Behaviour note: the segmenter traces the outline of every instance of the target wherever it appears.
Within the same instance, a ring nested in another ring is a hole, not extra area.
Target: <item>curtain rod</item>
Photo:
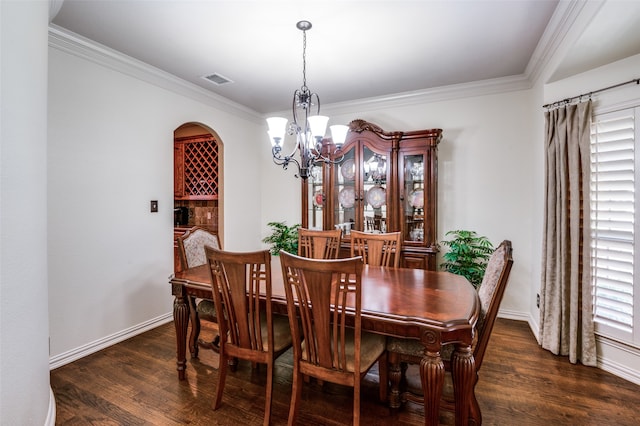
[[[564,104],[568,104],[574,101],[586,96],[590,97],[594,94],[609,90],[633,83],[640,84],[640,79],[634,79],[628,81],[607,87],[587,93],[575,96],[558,101],[544,105],[543,104],[543,108],[552,108],[557,107]]]

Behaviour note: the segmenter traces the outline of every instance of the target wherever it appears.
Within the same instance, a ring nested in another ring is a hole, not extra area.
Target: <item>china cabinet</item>
[[[436,238],[437,210],[437,148],[442,136],[442,129],[386,132],[376,125],[362,120],[355,120],[350,123],[348,134],[342,149],[338,151],[337,164],[318,163],[312,170],[308,179],[302,183],[302,227],[314,229],[341,229],[343,233],[343,252],[348,251],[350,231],[379,232],[401,231],[403,235],[402,266],[435,270],[438,247]],[[335,151],[329,138],[323,142],[327,154]]]

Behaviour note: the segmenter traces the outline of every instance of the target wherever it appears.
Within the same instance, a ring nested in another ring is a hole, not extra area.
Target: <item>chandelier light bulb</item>
[[[314,138],[320,142],[324,137],[329,117],[325,116],[317,115],[311,116],[307,119],[312,134]]]
[[[337,146],[341,146],[344,142],[346,138],[349,127],[345,125],[330,125],[331,136],[333,141]]]
[[[286,118],[278,117],[271,117],[266,119],[268,126],[268,132],[271,141],[272,147],[279,146],[281,147],[285,137],[287,122],[288,121]]]

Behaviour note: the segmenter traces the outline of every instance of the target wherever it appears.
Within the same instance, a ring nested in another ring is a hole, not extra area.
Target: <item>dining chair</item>
[[[290,324],[293,340],[293,385],[288,423],[294,425],[299,408],[304,377],[313,377],[322,382],[326,381],[353,387],[353,425],[360,425],[360,398],[361,380],[371,367],[378,361],[380,380],[380,400],[387,401],[387,359],[384,336],[362,331],[361,296],[361,279],[363,263],[361,258],[320,260],[301,257],[281,251],[280,256]],[[347,325],[353,320],[353,328]]]
[[[220,250],[221,246],[218,236],[199,226],[194,226],[181,236],[177,237],[177,244],[182,270],[206,264],[205,246],[209,246]],[[210,342],[199,339],[200,327],[201,329],[200,320],[208,321],[213,323],[217,323],[217,318],[215,306],[212,300],[200,299],[189,297],[190,318],[192,326],[191,333],[189,340],[189,349],[192,357],[198,358],[198,348],[201,347],[213,350],[218,353],[219,338],[219,334]]]
[[[401,232],[379,233],[369,233],[353,230],[351,233],[351,257],[362,256],[364,263],[374,266],[384,266],[399,267],[402,238]]]
[[[298,255],[303,257],[319,259],[337,259],[339,254],[342,231],[338,229],[330,230],[312,230],[304,228],[298,228]]]
[[[267,364],[267,372],[264,425],[270,424],[274,366],[275,359],[293,345],[288,318],[272,315],[271,255],[268,250],[253,252],[228,252],[205,246],[206,255],[209,267],[213,297],[217,312],[219,312],[220,356],[218,375],[218,383],[215,394],[213,409],[218,409],[221,403],[229,361],[233,359],[249,360],[252,364]]]
[[[504,240],[497,248],[489,259],[483,280],[478,290],[478,294],[480,302],[480,314],[476,324],[476,339],[472,346],[476,370],[475,379],[471,389],[474,389],[478,381],[478,375],[489,340],[506,286],[513,262],[512,251],[512,243],[508,240]],[[387,341],[387,346],[391,376],[395,376],[395,384],[399,383],[404,370],[400,368],[400,363],[420,364],[424,354],[424,346],[418,340],[395,338],[389,337]],[[469,414],[476,424],[481,424],[481,412],[474,392]],[[451,372],[451,356],[453,352],[453,345],[445,345],[441,354],[445,367],[445,371]],[[410,401],[422,404],[423,400],[422,396],[407,391],[400,395],[402,402]],[[455,411],[454,403],[449,391],[441,403],[441,407],[449,411]],[[446,389],[452,387],[452,377],[448,373],[445,377]],[[398,390],[392,388],[392,398],[396,397]]]

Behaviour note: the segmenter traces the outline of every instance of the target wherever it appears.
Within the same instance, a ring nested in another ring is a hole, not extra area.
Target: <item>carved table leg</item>
[[[185,296],[179,291],[173,293],[176,295],[174,302],[173,311],[174,323],[176,332],[177,354],[177,368],[180,381],[185,379],[186,361],[186,342],[189,314],[189,307],[185,302]]]
[[[467,425],[470,409],[472,402],[472,397],[474,398],[474,387],[477,380],[477,376],[475,366],[475,360],[470,346],[461,344],[457,345],[452,357],[452,372],[455,401],[455,419],[456,425]],[[482,419],[475,419],[481,421]]]
[[[425,425],[439,425],[439,408],[444,382],[445,371],[443,362],[439,352],[432,352],[427,350],[420,364],[420,374],[424,396]]]

